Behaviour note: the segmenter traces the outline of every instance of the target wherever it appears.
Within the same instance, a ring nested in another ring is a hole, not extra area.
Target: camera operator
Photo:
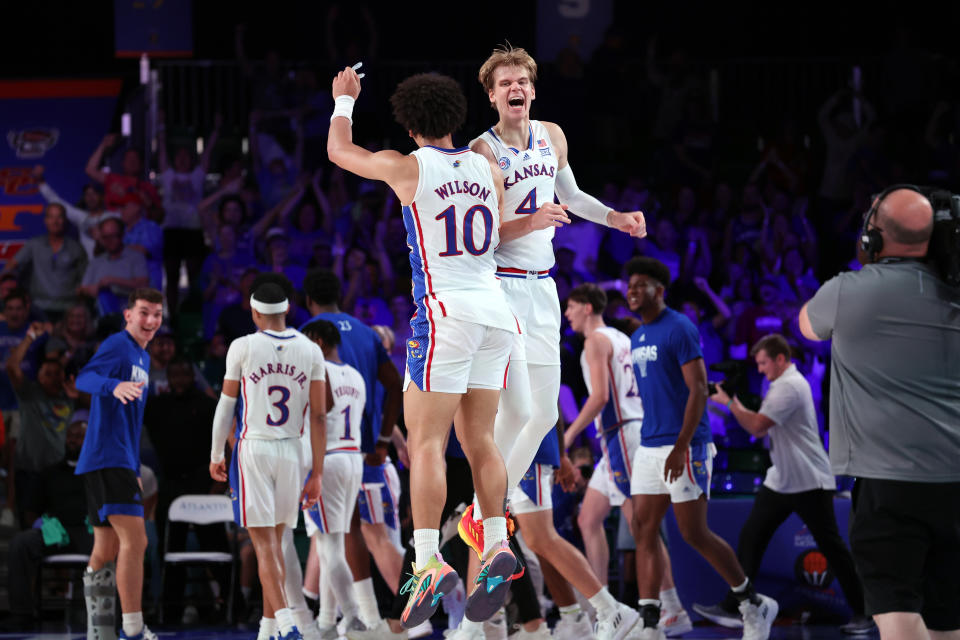
[[[836,575],[854,615],[850,622],[841,627],[842,632],[854,634],[868,633],[875,625],[864,615],[863,594],[850,552],[839,534],[833,503],[833,496],[836,485],[826,452],[820,438],[816,411],[809,383],[791,361],[791,351],[787,340],[781,334],[769,334],[760,339],[750,351],[759,371],[771,384],[758,412],[746,408],[735,395],[732,399],[720,382],[709,399],[728,408],[739,424],[756,438],[770,436],[772,465],[769,469],[740,535],[737,554],[746,575],[753,580],[759,570],[764,553],[777,529],[792,513],[796,513],[806,525],[831,568]],[[706,618],[730,627],[738,620],[735,598],[729,592],[722,604],[709,607],[694,605],[694,609]]]
[[[866,610],[877,621],[883,639],[957,638],[960,628],[960,413],[960,295],[925,260],[933,231],[933,208],[929,199],[915,189],[896,186],[879,195],[865,218],[860,248],[867,258],[861,271],[843,273],[825,283],[799,313],[800,329],[808,339],[833,340],[830,401],[831,435],[830,457],[834,473],[855,476],[850,542],[856,566],[864,585]]]

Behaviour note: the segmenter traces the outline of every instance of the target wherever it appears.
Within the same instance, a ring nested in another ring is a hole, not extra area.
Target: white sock
[[[732,591],[735,593],[744,593],[747,589],[750,583],[749,578],[746,578],[742,584],[736,587],[732,587]]]
[[[665,610],[672,612],[676,612],[682,610],[683,606],[678,596],[676,588],[671,588],[671,589],[660,591],[659,596]]]
[[[276,609],[274,613],[279,634],[286,635],[292,631],[292,630],[296,625],[292,609],[286,608]]]
[[[416,529],[414,532],[414,545],[416,556],[415,561],[419,572],[432,556],[439,552],[439,538],[440,534],[438,529]]]
[[[472,517],[474,521],[482,520],[482,514],[478,500],[476,494],[474,494],[473,505],[474,507],[472,513]]]
[[[319,594],[310,591],[305,588],[302,588],[302,592],[305,597],[310,599],[312,600],[316,600],[319,598]]]
[[[646,606],[654,606],[660,609],[661,607],[661,601],[656,599],[639,599],[637,604],[641,607]]]
[[[310,628],[315,622],[312,613],[309,609],[292,609],[296,625],[298,629],[302,633]]]
[[[484,554],[485,556],[502,542],[507,539],[507,530],[505,517],[488,517],[483,520],[484,532]]]
[[[558,607],[561,619],[566,619],[575,620],[583,612],[579,604],[575,604],[568,606],[562,607]]]
[[[380,617],[372,578],[368,578],[363,580],[353,582],[353,589],[354,597],[360,613],[361,618],[367,626],[374,625],[379,621]]]
[[[122,628],[124,633],[128,638],[140,634],[143,630],[144,625],[142,611],[138,612],[130,613],[122,613]]]
[[[277,624],[275,618],[262,617],[261,620],[257,640],[266,640],[277,635]]]
[[[596,609],[598,618],[606,618],[614,613],[617,606],[617,602],[609,592],[607,587],[602,587],[596,594],[588,599],[589,603]]]

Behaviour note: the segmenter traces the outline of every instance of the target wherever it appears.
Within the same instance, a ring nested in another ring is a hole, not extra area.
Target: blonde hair
[[[537,77],[537,62],[522,48],[515,48],[508,43],[494,49],[492,53],[480,68],[478,75],[479,81],[487,92],[493,88],[493,76],[496,69],[501,66],[516,66],[527,70],[530,82],[535,82]]]

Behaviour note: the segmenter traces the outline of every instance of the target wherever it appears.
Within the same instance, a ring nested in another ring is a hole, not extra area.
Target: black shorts
[[[850,529],[850,543],[857,570],[863,582],[866,614],[871,615],[892,612],[920,613],[928,629],[943,631],[960,630],[960,483],[923,483],[859,478],[853,490],[853,504]]]
[[[106,468],[82,474],[85,486],[89,521],[93,527],[106,527],[111,526],[107,519],[111,515],[127,515],[145,517],[140,486],[135,471],[123,468]]]
[[[164,247],[164,254],[168,259],[173,258],[185,259],[194,258],[202,259],[206,256],[207,250],[204,240],[203,231],[199,229],[181,228],[168,228],[163,231]]]

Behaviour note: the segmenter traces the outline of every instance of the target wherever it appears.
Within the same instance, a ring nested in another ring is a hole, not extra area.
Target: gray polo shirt
[[[109,276],[127,279],[142,277],[148,277],[147,264],[143,254],[129,247],[125,246],[118,258],[111,258],[108,254],[104,253],[91,260],[81,282],[84,287],[95,284],[105,277]],[[115,286],[110,286],[111,291],[118,296],[127,296],[131,291]]]
[[[822,339],[831,338],[830,459],[834,473],[869,478],[924,482],[960,482],[960,291],[947,286],[930,267],[915,260],[868,265],[859,271],[843,273],[825,283],[809,303],[808,312],[813,331]]]
[[[19,273],[29,273],[29,290],[35,305],[44,310],[65,311],[76,302],[76,290],[80,283],[87,265],[87,254],[78,241],[70,237],[64,237],[62,246],[59,251],[54,252],[49,242],[49,237],[45,234],[28,239],[15,257]]]

